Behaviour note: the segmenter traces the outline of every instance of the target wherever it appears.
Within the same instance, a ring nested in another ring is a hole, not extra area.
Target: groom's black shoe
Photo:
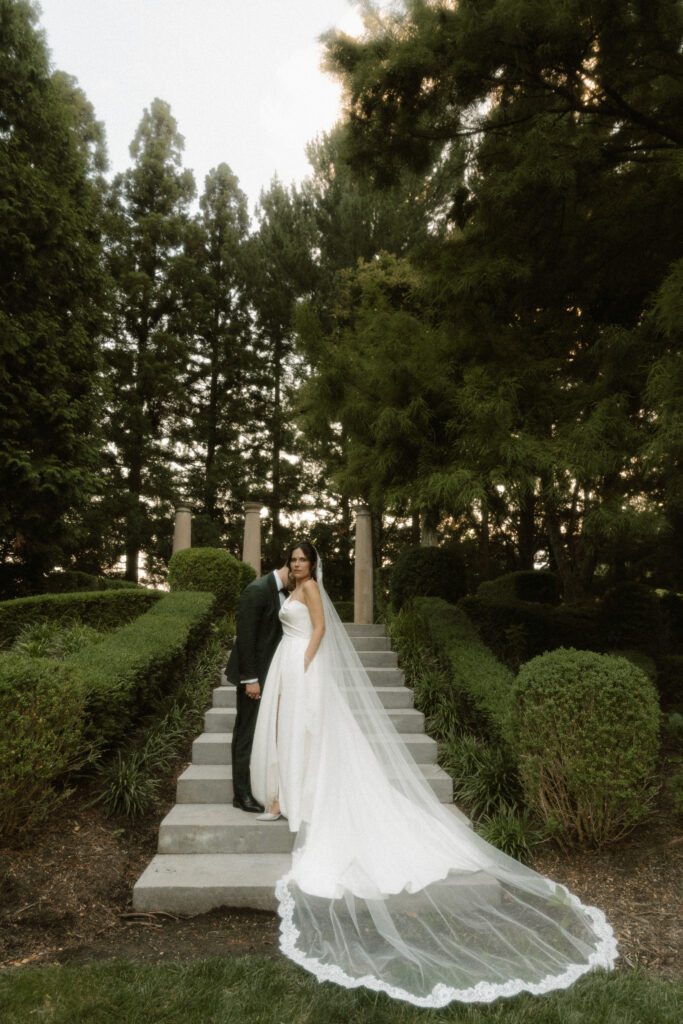
[[[255,813],[260,813],[264,812],[264,807],[249,793],[245,794],[235,794],[233,800],[233,806],[238,807],[244,811]]]

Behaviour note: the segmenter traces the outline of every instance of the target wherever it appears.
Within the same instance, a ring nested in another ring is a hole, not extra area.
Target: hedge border
[[[493,742],[509,745],[512,741],[511,713],[514,688],[514,675],[485,645],[464,610],[440,598],[424,597],[414,599],[411,608],[420,621],[425,638],[434,651],[436,659],[450,677],[456,695],[465,706],[475,728]]]
[[[99,746],[109,746],[122,737],[136,717],[151,710],[155,702],[171,689],[185,668],[189,657],[204,638],[214,617],[215,596],[206,592],[176,592],[163,595],[147,612],[104,638],[102,642],[88,647],[63,663],[86,679],[86,735]]]
[[[89,625],[117,627],[147,612],[163,595],[161,591],[123,589],[103,591],[40,595],[0,602],[0,649],[8,647],[27,624],[46,620],[63,622],[79,620]]]

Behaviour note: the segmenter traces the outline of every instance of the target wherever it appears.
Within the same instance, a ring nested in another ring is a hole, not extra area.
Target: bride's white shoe
[[[271,812],[265,812],[256,816],[256,820],[267,821],[275,821],[281,818],[282,814],[279,812],[275,813]]]

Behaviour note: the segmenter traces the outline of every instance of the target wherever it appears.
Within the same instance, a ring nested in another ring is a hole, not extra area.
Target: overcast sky
[[[193,170],[201,193],[206,173],[223,161],[229,164],[249,198],[251,210],[275,173],[286,183],[304,178],[308,169],[303,147],[320,131],[331,128],[339,116],[340,86],[320,70],[319,34],[334,26],[357,35],[363,26],[352,0],[39,0],[42,11],[41,25],[45,31],[54,66],[75,76],[106,128],[111,170],[116,173],[130,165],[129,146],[145,107],[157,96],[169,103],[185,141],[185,165]]]

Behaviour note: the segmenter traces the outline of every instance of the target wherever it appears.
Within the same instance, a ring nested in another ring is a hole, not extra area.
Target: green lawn
[[[327,983],[321,984],[291,963],[256,957],[147,965],[128,961],[106,962],[91,965],[11,969],[0,975],[0,1019],[3,1024],[23,1024],[46,1021],[56,1024],[217,1024],[408,1024],[419,1021],[476,1024],[672,1024],[680,1020],[683,1001],[683,983],[668,982],[636,973],[599,973],[586,977],[566,991],[543,997],[521,996],[488,1005],[453,1004],[442,1010],[421,1010],[363,990],[349,991]]]

